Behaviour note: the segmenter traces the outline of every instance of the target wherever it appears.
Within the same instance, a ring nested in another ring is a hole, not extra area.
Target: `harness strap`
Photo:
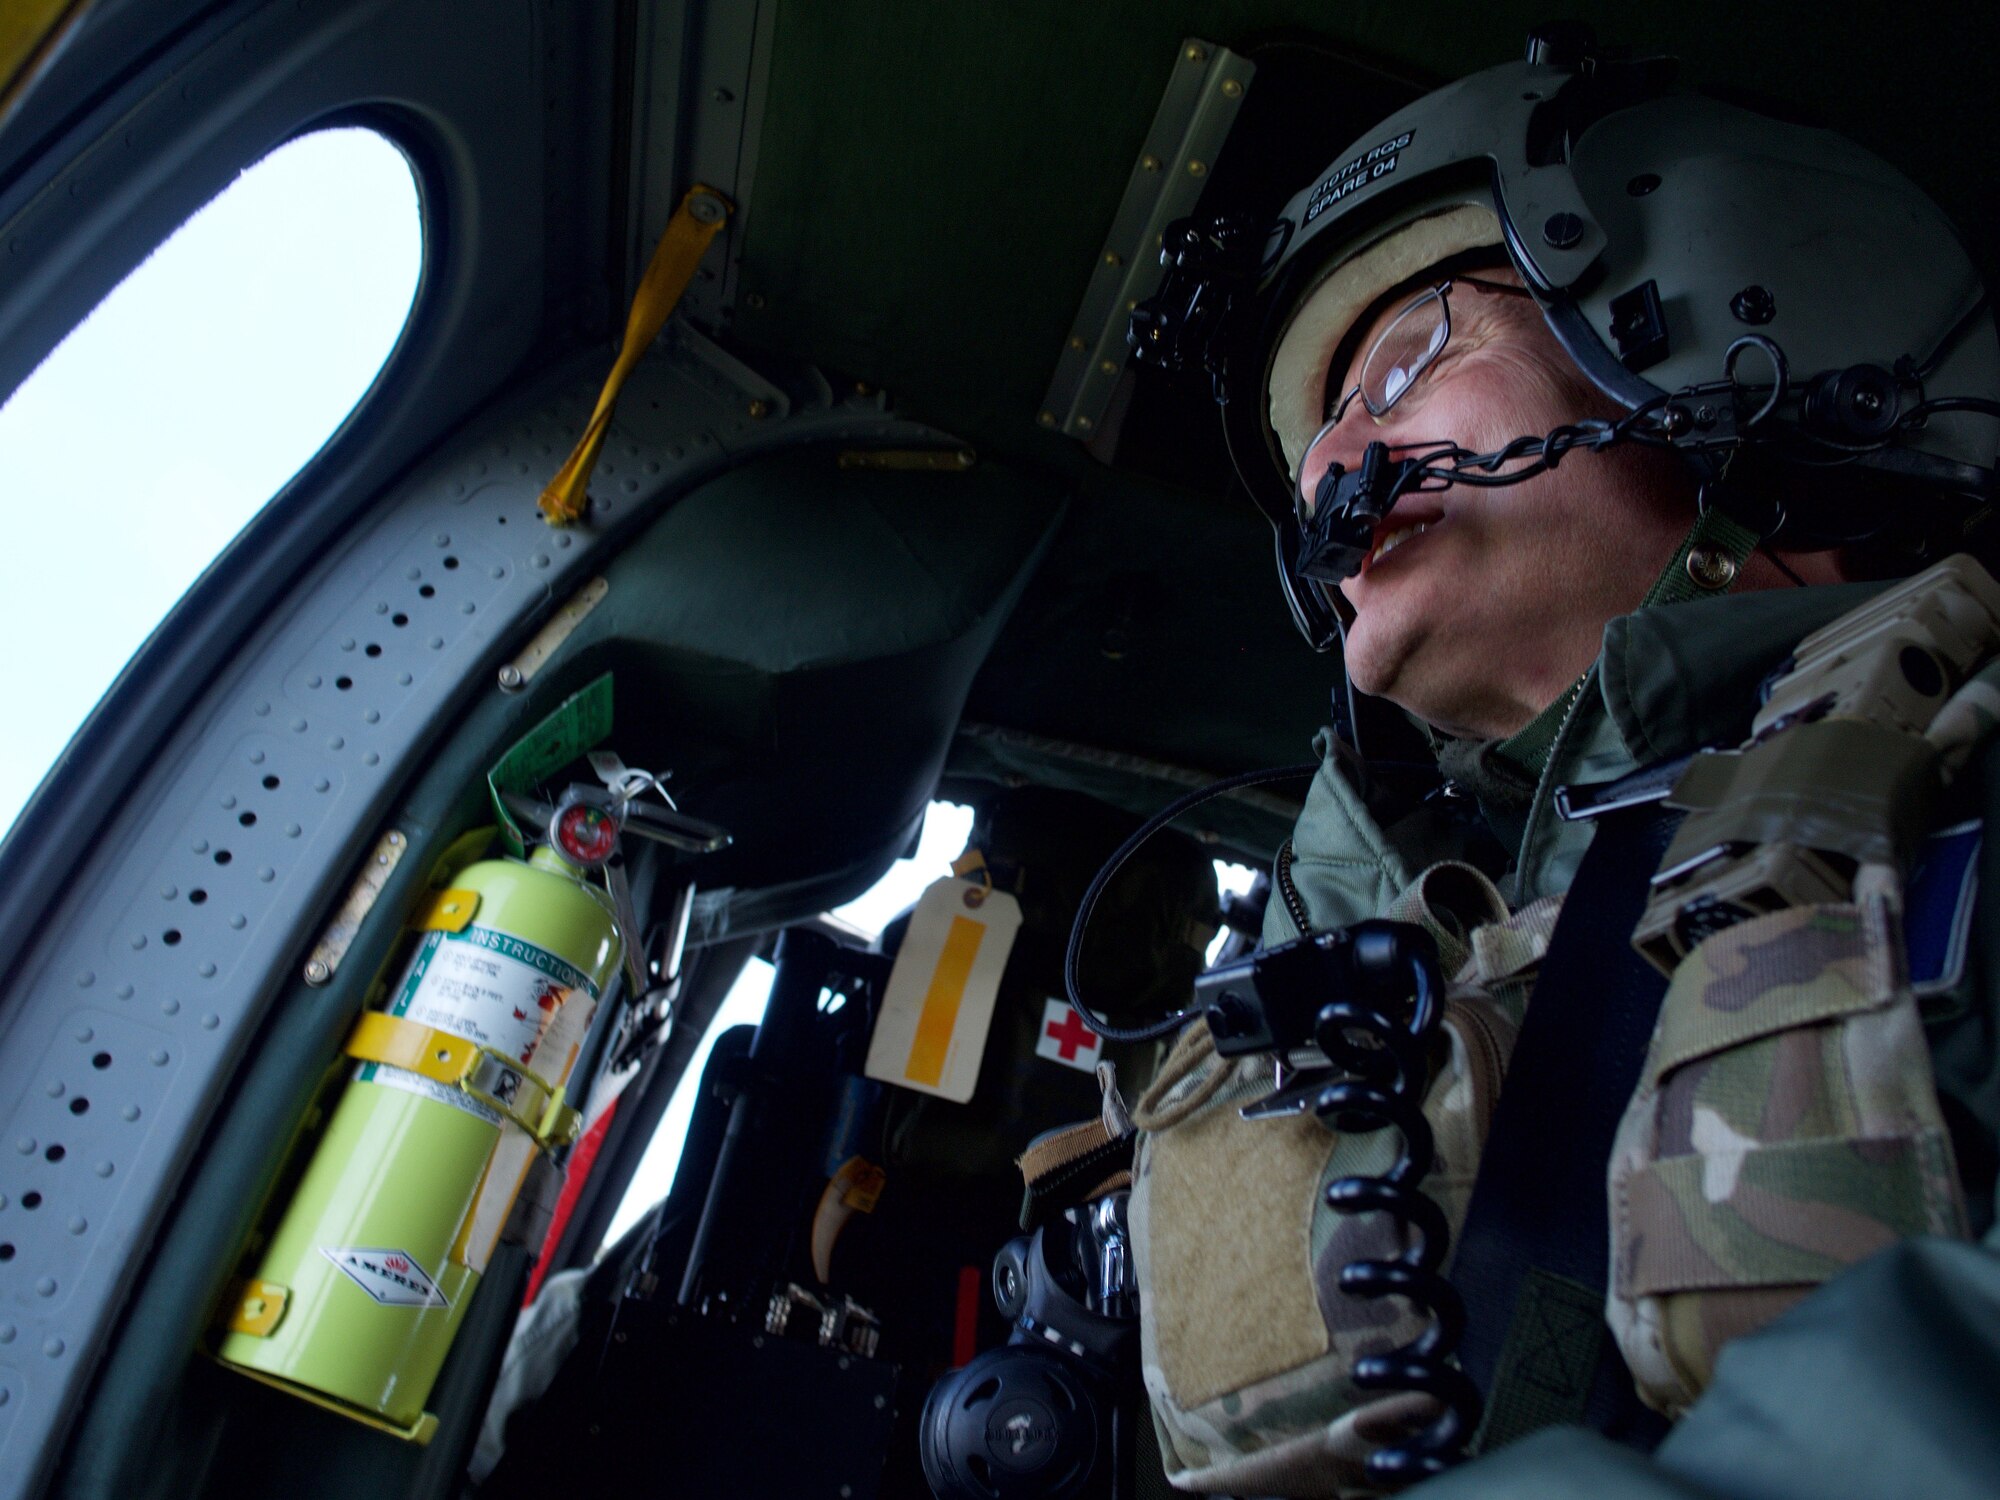
[[[1476,1443],[1485,1452],[1544,1426],[1580,1421],[1621,1442],[1649,1450],[1665,1432],[1664,1420],[1641,1404],[1603,1323],[1610,1232],[1605,1182],[1614,1135],[1638,1080],[1666,986],[1665,977],[1634,950],[1629,938],[1644,905],[1648,883],[1682,815],[1678,811],[1648,806],[1603,815],[1563,906],[1510,1062],[1449,1276],[1469,1310],[1460,1363],[1487,1396],[1487,1416]]]

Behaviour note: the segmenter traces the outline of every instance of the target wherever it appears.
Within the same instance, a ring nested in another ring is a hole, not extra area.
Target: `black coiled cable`
[[[1370,1479],[1387,1488],[1399,1488],[1438,1474],[1458,1462],[1483,1413],[1480,1392],[1468,1376],[1450,1361],[1465,1328],[1465,1307],[1454,1287],[1438,1272],[1449,1248],[1450,1232],[1442,1209],[1419,1189],[1435,1161],[1434,1138],[1421,1109],[1430,1078],[1429,1059],[1442,1022],[1442,979],[1432,954],[1415,949],[1406,954],[1415,988],[1407,1017],[1399,1018],[1376,1006],[1350,1001],[1331,1003],[1319,1013],[1315,1038],[1332,1063],[1354,1076],[1329,1086],[1316,1101],[1316,1111],[1348,1134],[1395,1128],[1404,1144],[1395,1164],[1383,1176],[1348,1176],[1333,1181],[1324,1192],[1327,1205],[1341,1214],[1384,1213],[1415,1234],[1409,1247],[1392,1259],[1358,1259],[1343,1267],[1337,1283],[1344,1292],[1363,1298],[1398,1296],[1431,1317],[1420,1336],[1399,1348],[1355,1361],[1354,1385],[1370,1391],[1420,1390],[1442,1404],[1442,1413],[1409,1440],[1377,1448],[1366,1463]]]

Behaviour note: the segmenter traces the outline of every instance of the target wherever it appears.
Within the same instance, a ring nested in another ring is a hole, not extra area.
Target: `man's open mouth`
[[[1379,564],[1389,553],[1437,525],[1442,518],[1433,518],[1386,527],[1380,532],[1364,565],[1364,572]]]

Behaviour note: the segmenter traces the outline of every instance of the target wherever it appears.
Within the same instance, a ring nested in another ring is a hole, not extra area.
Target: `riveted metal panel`
[[[718,236],[721,247],[686,291],[681,309],[701,327],[725,326],[733,309],[743,245],[750,220],[777,7],[771,0],[660,0],[641,9],[636,46],[642,61],[633,139],[634,240],[629,247],[631,285],[635,284],[683,192],[702,182],[729,196],[737,209]]]
[[[823,380],[804,376],[776,403],[770,385],[677,324],[631,378],[595,475],[587,520],[553,531],[538,518],[535,498],[586,421],[605,362],[594,354],[538,398],[522,399],[475,421],[349,535],[330,539],[325,558],[223,671],[90,850],[25,959],[0,984],[0,1408],[0,1500],[31,1494],[199,1136],[271,998],[307,953],[378,836],[393,795],[465,692],[498,690],[493,669],[526,641],[545,612],[600,569],[626,529],[690,487],[751,454],[806,442],[938,443],[940,434],[887,416],[878,400],[833,402]]]

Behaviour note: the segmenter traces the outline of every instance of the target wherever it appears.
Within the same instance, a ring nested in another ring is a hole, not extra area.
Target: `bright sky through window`
[[[0,409],[0,488],[17,565],[0,600],[0,638],[38,645],[13,652],[7,675],[13,701],[24,708],[0,744],[0,832],[10,825],[41,777],[137,648],[219,552],[325,443],[373,382],[407,320],[423,258],[415,180],[402,153],[373,131],[345,127],[300,137],[257,162],[170,237],[90,314]]]

